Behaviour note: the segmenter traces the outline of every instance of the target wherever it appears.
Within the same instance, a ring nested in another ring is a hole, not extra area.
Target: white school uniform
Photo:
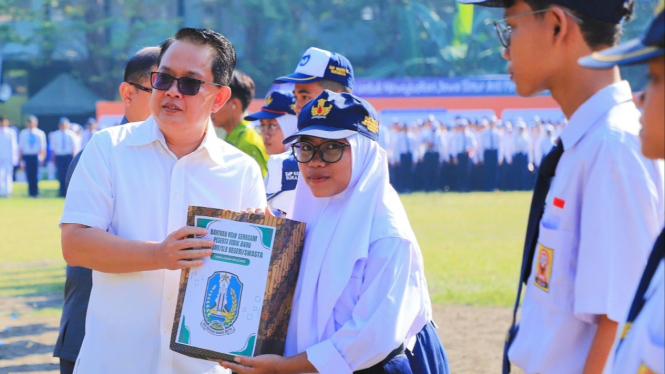
[[[40,155],[41,152],[46,152],[46,136],[44,132],[40,129],[35,127],[36,128],[30,129],[27,128],[20,131],[18,141],[20,150],[23,155]]]
[[[626,373],[648,373],[665,374],[665,261],[661,261],[644,296],[646,301],[645,305],[631,326],[615,357],[608,360],[605,373],[621,374]],[[622,323],[618,329],[612,353],[616,352],[616,346],[626,325]]]
[[[158,126],[152,116],[146,121],[111,127],[97,133],[87,145],[73,174],[60,223],[76,223],[103,230],[126,239],[161,242],[172,232],[186,225],[188,205],[193,205],[238,211],[249,208],[266,206],[265,191],[259,167],[253,159],[217,137],[210,120],[205,137],[197,150],[179,159],[170,151]],[[93,286],[86,319],[86,333],[76,365],[75,373],[229,373],[214,362],[191,358],[171,351],[169,347],[181,271],[155,270],[120,274],[115,274],[93,271]]]
[[[307,223],[304,249],[286,341],[285,357],[307,352],[307,358],[321,374],[347,374],[376,365],[403,343],[407,346],[431,319],[432,314],[421,253],[398,195],[389,183],[386,154],[377,143],[361,135],[354,135],[348,138],[352,154],[352,177],[348,188],[338,195],[327,198],[315,198],[306,183],[301,180],[297,186],[294,219]]]
[[[59,129],[49,134],[50,144],[50,148],[56,156],[70,155],[74,155],[78,152],[79,148],[79,138],[73,131],[69,130],[63,130]]]
[[[10,128],[0,127],[0,197],[8,196],[12,194],[13,180],[13,172],[14,166],[18,164],[18,146],[16,132]]]
[[[620,321],[625,318],[651,248],[663,225],[663,173],[655,162],[643,158],[639,139],[639,112],[633,102],[629,84],[624,81],[606,87],[587,100],[572,116],[569,125],[561,134],[564,151],[558,164],[546,202],[545,211],[540,223],[538,245],[523,301],[518,333],[509,351],[509,360],[527,373],[556,374],[582,373],[600,315],[607,315],[610,320]]]

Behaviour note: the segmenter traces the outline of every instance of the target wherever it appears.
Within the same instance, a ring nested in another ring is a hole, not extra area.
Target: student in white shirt
[[[47,149],[46,136],[44,132],[38,128],[38,120],[34,115],[29,115],[26,121],[26,128],[20,131],[18,140],[20,153],[20,160],[22,167],[25,171],[28,187],[29,196],[35,198],[39,195],[38,183],[39,179],[38,174],[39,165],[45,160]]]
[[[13,182],[13,171],[14,167],[18,162],[18,146],[16,132],[9,127],[9,120],[0,115],[0,198],[10,196],[12,192]]]
[[[285,91],[273,91],[266,96],[265,103],[260,111],[248,115],[244,119],[248,121],[260,121],[259,129],[269,156],[267,163],[267,176],[264,178],[269,209],[275,216],[283,218],[289,217],[293,212],[293,204],[295,196],[295,190],[299,173],[297,162],[286,145],[282,141],[297,131],[297,118],[294,111],[295,99],[293,93]]]
[[[307,223],[303,257],[286,340],[285,358],[274,355],[236,358],[236,363],[220,363],[238,373],[333,373],[337,374],[366,373],[448,373],[447,359],[431,322],[431,309],[420,250],[398,196],[389,183],[387,155],[377,142],[379,127],[376,111],[367,102],[349,94],[338,94],[326,90],[312,102],[304,106],[299,117],[298,132],[285,141],[296,141],[292,146],[301,170],[293,219]]]
[[[519,324],[511,327],[506,344],[507,359],[528,373],[601,373],[611,349],[614,335],[630,304],[651,246],[663,225],[663,196],[662,173],[656,163],[641,156],[638,134],[640,130],[639,117],[628,82],[622,81],[618,70],[589,70],[578,65],[579,58],[615,44],[621,34],[621,21],[631,14],[631,2],[622,0],[584,1],[558,0],[490,0],[481,3],[504,6],[504,20],[494,23],[505,49],[503,55],[509,62],[508,68],[520,96],[532,96],[548,89],[569,121],[557,145],[541,164],[534,194],[525,243],[521,279],[526,285]],[[504,372],[508,372],[510,364],[505,360]]]
[[[621,374],[626,373],[665,373],[665,230],[663,230],[656,241],[647,263],[627,316],[623,318],[615,340],[615,346],[605,368],[605,373]],[[651,78],[643,93],[639,97],[639,103],[643,110],[641,120],[643,127],[640,133],[643,153],[647,158],[665,160],[665,12],[665,3],[661,0],[656,10],[656,15],[649,27],[640,39],[634,39],[614,48],[595,53],[580,60],[581,65],[589,68],[600,69],[612,68],[616,65],[648,64],[649,74]]]
[[[265,192],[259,167],[254,160],[217,137],[210,119],[211,113],[218,110],[230,97],[229,83],[235,66],[235,52],[231,43],[221,35],[211,30],[184,28],[162,44],[157,72],[152,73],[151,117],[144,121],[108,128],[96,134],[86,147],[72,176],[61,222],[63,255],[68,265],[93,268],[93,285],[87,314],[85,335],[74,373],[224,373],[216,363],[192,358],[171,351],[169,347],[180,277],[180,269],[201,266],[203,258],[211,255],[212,241],[187,237],[207,233],[205,229],[186,226],[187,208],[191,205],[238,211],[252,207],[266,208]]]
[[[59,197],[64,197],[66,193],[66,177],[68,169],[79,148],[78,137],[70,128],[70,121],[66,117],[62,117],[59,122],[59,129],[49,134],[49,145],[52,152],[52,156],[57,170],[57,176],[59,183]]]

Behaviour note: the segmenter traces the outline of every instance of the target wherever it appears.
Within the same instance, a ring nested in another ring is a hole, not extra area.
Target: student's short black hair
[[[320,87],[324,88],[322,89],[327,89],[334,92],[341,93],[352,93],[352,90],[348,87],[338,82],[332,80],[326,79],[322,79],[318,81],[317,81]]]
[[[616,46],[620,41],[623,31],[621,23],[614,23],[598,19],[576,11],[572,10],[572,13],[583,21],[580,27],[585,41],[590,48],[597,50],[607,46]],[[545,0],[523,0],[535,11],[545,10],[549,8],[552,3]],[[625,3],[623,20],[627,20],[632,16],[634,3],[632,1]],[[504,6],[509,7],[514,5],[516,0],[507,0]],[[537,17],[544,17],[543,12],[535,15]]]
[[[183,28],[178,31],[173,38],[169,38],[161,44],[158,62],[159,65],[164,54],[173,42],[177,40],[184,41],[195,44],[208,46],[213,52],[212,71],[214,83],[220,84],[224,86],[229,86],[236,63],[236,52],[231,42],[224,36],[214,31],[207,29]]]
[[[229,86],[231,89],[231,98],[237,98],[241,103],[243,111],[246,110],[255,95],[255,84],[250,76],[238,70],[235,70],[232,75],[232,78]]]
[[[159,47],[147,47],[138,51],[128,62],[125,69],[124,78],[124,82],[127,82],[139,84],[144,79],[149,79],[149,74],[152,68],[157,65],[160,51]]]

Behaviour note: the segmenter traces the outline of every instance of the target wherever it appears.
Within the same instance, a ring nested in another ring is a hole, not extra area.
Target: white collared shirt
[[[66,155],[73,155],[78,152],[79,146],[78,136],[74,132],[70,130],[64,130],[59,129],[49,134],[50,144],[50,148],[53,153],[57,156]]]
[[[624,320],[653,243],[663,226],[663,173],[657,163],[642,156],[639,138],[639,113],[634,104],[629,84],[624,81],[604,88],[593,96],[576,111],[561,136],[564,149],[548,194],[544,214],[540,224],[539,241],[523,301],[519,331],[509,351],[510,360],[527,373],[582,373],[596,331],[599,315],[607,315],[611,321]]]
[[[19,147],[23,155],[39,155],[39,153],[46,150],[46,136],[44,132],[36,127],[32,129],[23,129],[19,134]]]
[[[237,149],[216,137],[212,124],[208,123],[207,133],[198,149],[179,159],[167,147],[162,133],[153,118],[149,117],[146,121],[108,128],[95,134],[86,147],[72,177],[61,223],[76,223],[105,230],[125,239],[161,242],[172,232],[186,225],[188,205],[193,205],[238,211],[252,207],[266,207],[266,201],[261,172],[254,160]],[[215,362],[195,359],[173,352],[169,347],[181,271],[157,270],[120,274],[112,274],[93,271],[93,287],[87,313],[86,332],[76,367],[77,373],[225,373]]]
[[[12,129],[8,127],[0,127],[0,163],[11,163],[11,165],[18,165],[18,146],[16,132]]]
[[[629,373],[647,373],[651,372],[661,374],[665,373],[665,261],[661,260],[658,268],[644,296],[646,301],[643,308],[633,323],[621,346],[614,360],[611,356],[609,361],[614,363],[606,365],[606,373],[611,373],[618,374]],[[625,326],[625,322],[619,326],[612,353],[616,352],[616,345]],[[651,371],[640,371],[645,369]]]

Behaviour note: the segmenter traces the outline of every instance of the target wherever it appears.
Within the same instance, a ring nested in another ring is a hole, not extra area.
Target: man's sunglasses
[[[152,89],[141,85],[136,83],[130,82],[125,82],[135,87],[139,90],[150,93],[152,93]]]
[[[506,21],[509,20],[529,15],[542,13],[547,12],[554,8],[545,9],[536,11],[520,14],[506,18],[502,20],[495,21],[494,24],[495,29],[500,41],[504,48],[509,48],[511,39],[512,29],[510,25],[508,25]],[[583,20],[569,12],[563,9],[557,8],[559,9],[579,24],[583,24]]]
[[[327,163],[337,163],[342,157],[344,148],[349,146],[349,144],[342,143],[334,141],[329,141],[322,143],[318,146],[317,146],[305,141],[297,142],[292,145],[292,152],[296,160],[300,163],[308,163],[314,158],[317,153],[320,156],[321,160]]]
[[[187,77],[183,77],[177,78],[165,73],[159,72],[150,72],[151,84],[154,89],[165,91],[171,88],[174,81],[177,81],[178,90],[184,95],[197,95],[202,84],[210,84],[221,88],[223,85],[211,82],[209,82]]]

